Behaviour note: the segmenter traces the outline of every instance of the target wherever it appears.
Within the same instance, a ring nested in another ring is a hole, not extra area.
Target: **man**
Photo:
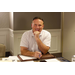
[[[37,58],[41,58],[42,56],[42,54],[46,54],[48,51],[50,47],[51,37],[51,35],[48,31],[44,30],[43,31],[44,26],[44,22],[43,19],[42,19],[39,17],[34,17],[31,25],[32,29],[33,30],[30,30],[24,33],[22,36],[20,45],[21,49],[21,54],[27,56],[32,56]]]

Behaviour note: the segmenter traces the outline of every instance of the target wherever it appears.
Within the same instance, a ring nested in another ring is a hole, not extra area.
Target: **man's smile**
[[[35,29],[35,31],[40,31],[40,29]]]

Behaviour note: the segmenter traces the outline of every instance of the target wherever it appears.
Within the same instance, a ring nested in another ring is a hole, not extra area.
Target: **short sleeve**
[[[47,35],[46,33],[45,39],[44,37],[43,43],[47,46],[51,47],[51,34],[49,32]]]
[[[23,34],[21,38],[20,46],[27,47],[28,49],[28,42],[27,37],[27,33],[26,32],[24,33]]]

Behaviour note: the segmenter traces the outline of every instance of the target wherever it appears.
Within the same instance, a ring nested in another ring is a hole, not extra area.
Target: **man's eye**
[[[41,26],[40,24],[39,26]]]
[[[37,24],[34,25],[37,26]]]

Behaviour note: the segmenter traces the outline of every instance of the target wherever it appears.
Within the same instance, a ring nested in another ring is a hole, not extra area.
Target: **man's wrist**
[[[32,52],[32,56],[35,57],[35,52]]]
[[[41,38],[37,37],[35,38],[36,42]]]

